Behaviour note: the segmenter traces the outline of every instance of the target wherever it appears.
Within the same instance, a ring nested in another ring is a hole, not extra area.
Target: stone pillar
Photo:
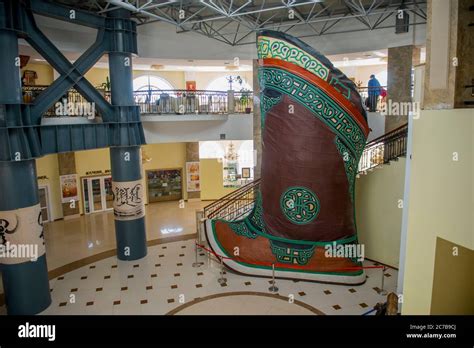
[[[51,301],[45,251],[43,228],[41,217],[35,159],[22,159],[19,152],[17,157],[10,161],[0,161],[0,246],[3,254],[0,260],[6,305],[8,314],[21,315],[29,315],[36,314],[44,310],[50,305]],[[0,75],[5,80],[0,90],[0,125],[5,126],[6,122],[17,122],[22,117],[21,112],[22,96],[19,67],[15,63],[18,56],[18,40],[15,31],[0,29]],[[4,22],[5,18],[0,14],[0,22]]]
[[[471,8],[474,6],[474,2],[471,0],[458,0],[457,43],[456,54],[458,65],[456,68],[455,95],[455,108],[470,108],[474,107],[474,87],[465,87],[474,85],[474,12]]]
[[[412,73],[413,59],[416,55],[414,51],[417,51],[413,45],[394,47],[388,49],[388,58],[387,73],[388,77],[387,84],[387,97],[385,125],[385,131],[386,133],[408,122],[408,118],[407,107],[412,100],[411,95]]]
[[[58,153],[58,158],[59,176],[64,175],[77,174],[76,167],[75,156],[75,152],[69,152],[65,153]],[[71,202],[62,203],[62,210],[64,219],[66,219],[79,216],[79,202],[75,200],[75,204],[71,204]],[[77,182],[77,188],[79,188],[79,182]]]
[[[230,114],[234,113],[235,109],[235,97],[234,92],[233,90],[229,90],[227,91],[228,113]]]
[[[254,169],[254,179],[260,178],[261,174],[262,145],[261,113],[260,104],[260,88],[258,76],[258,60],[254,58],[253,63],[253,86],[254,96],[253,100],[254,104],[253,109],[253,132],[254,150],[256,162]]]
[[[186,162],[198,162],[200,161],[199,154],[199,143],[197,142],[190,142],[186,143]],[[201,196],[201,192],[199,191],[195,191],[189,192],[188,190],[187,195],[187,199],[190,200],[196,200],[196,199],[200,200]],[[186,172],[186,178],[187,176],[188,172],[187,174]]]
[[[465,108],[474,106],[473,88],[465,87],[474,84],[474,27],[468,25],[472,22],[473,12],[468,10],[472,4],[472,0],[453,0],[449,1],[437,0],[429,0],[427,6],[428,19],[426,29],[426,49],[427,55],[425,71],[424,98],[423,105],[425,109],[442,109]]]
[[[110,148],[112,183],[114,195],[114,211],[117,248],[117,257],[121,260],[135,260],[145,257],[147,253],[145,221],[144,190],[142,184],[141,155],[140,146],[118,146]],[[111,104],[125,108],[134,106],[132,64],[132,56],[123,45],[125,41],[122,32],[117,30],[115,40],[119,45],[114,52],[109,52],[109,65],[111,88]],[[110,17],[129,19],[131,12],[121,9],[108,12]],[[116,116],[121,120],[125,115],[120,114]]]

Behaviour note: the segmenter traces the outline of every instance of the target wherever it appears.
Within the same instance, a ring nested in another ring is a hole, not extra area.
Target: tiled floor
[[[189,240],[157,245],[150,247],[146,258],[137,261],[127,262],[119,261],[113,256],[67,273],[51,281],[53,304],[41,314],[164,314],[196,299],[211,295],[246,291],[271,294],[268,290],[270,279],[251,277],[226,272],[227,282],[222,285],[218,283],[220,268],[218,263],[208,259],[204,252],[198,259],[206,263],[197,269],[192,267],[195,258],[194,247],[194,240]],[[371,309],[378,302],[382,302],[385,298],[377,293],[376,289],[380,288],[382,274],[380,269],[367,269],[368,278],[365,284],[358,286],[349,286],[286,280],[277,280],[278,294],[301,302],[327,314],[342,314],[359,315]],[[282,299],[262,297],[256,298],[246,298],[250,304],[261,299],[260,307],[263,314],[303,314],[305,308],[292,308],[295,304],[282,305]],[[238,313],[242,311],[230,297],[225,300],[222,297],[192,305],[183,310],[181,314],[215,314],[216,303],[223,302],[228,304],[225,314]],[[396,270],[388,269],[385,276],[385,290],[395,291],[397,274]],[[374,265],[367,261],[365,265]],[[0,311],[5,311],[3,306]]]
[[[285,300],[260,296],[246,295],[235,295],[210,299],[190,306],[179,311],[174,315],[200,315],[203,313],[215,315],[269,315],[273,314],[280,315],[313,315],[314,313],[308,309]]]
[[[113,212],[106,212],[86,215],[68,220],[60,220],[45,224],[46,253],[49,271],[64,265],[107,250],[116,249]],[[146,206],[146,220],[147,240],[150,240],[179,235],[192,234],[196,232],[195,211],[211,203],[212,202],[186,202],[183,208],[180,208],[178,201],[155,203]]]

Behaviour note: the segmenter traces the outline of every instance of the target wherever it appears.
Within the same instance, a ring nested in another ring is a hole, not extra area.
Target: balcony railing
[[[197,90],[193,91],[183,90],[160,90],[151,89],[147,90],[133,91],[135,104],[139,106],[142,115],[152,114],[157,115],[205,114],[251,113],[253,108],[253,92],[214,91],[204,90]],[[41,92],[45,90],[48,86],[24,86],[23,91],[24,103],[34,103],[34,101]],[[85,103],[87,102],[81,94],[74,89],[71,89],[57,101],[63,103],[64,98],[69,103]],[[47,117],[57,117],[56,106],[54,105],[43,115]],[[110,92],[99,90],[106,100],[110,102],[111,99]]]

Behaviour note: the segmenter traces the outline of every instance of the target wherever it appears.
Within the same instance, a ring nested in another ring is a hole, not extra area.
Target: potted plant
[[[107,93],[108,95],[110,92],[110,80],[108,76],[106,77],[106,81],[101,84],[95,88],[105,97],[107,97]]]
[[[240,101],[241,105],[245,105],[245,112],[246,114],[250,114],[251,113],[251,109],[250,104],[251,100],[250,95],[251,97],[251,92],[249,89],[243,88],[240,90],[241,94]]]

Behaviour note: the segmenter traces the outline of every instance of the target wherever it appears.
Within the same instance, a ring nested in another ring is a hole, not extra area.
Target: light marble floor
[[[224,297],[214,298],[191,305],[175,313],[175,315],[201,315],[204,313],[211,315],[314,315],[314,313],[308,309],[285,300],[253,295],[231,295]]]
[[[221,271],[219,263],[207,257],[207,253],[201,252],[198,257],[205,264],[198,268],[191,267],[195,259],[194,239],[150,246],[146,257],[140,260],[128,262],[119,261],[113,256],[69,272],[50,281],[51,292],[53,301],[50,307],[41,314],[49,315],[54,314],[165,314],[191,302],[180,314],[216,314],[218,304],[228,306],[222,309],[223,314],[243,314],[247,307],[249,313],[270,314],[308,314],[297,301],[327,314],[360,315],[370,310],[378,302],[385,302],[385,297],[376,292],[381,285],[382,271],[378,269],[367,269],[368,280],[361,286],[349,286],[277,279],[278,295],[288,298],[288,305],[280,298],[255,297],[251,295],[243,302],[233,300],[232,296],[215,298],[194,304],[192,302],[210,295],[227,294],[237,292],[251,292],[271,294],[269,290],[269,279],[246,276],[227,271],[224,276],[228,279],[224,285],[219,284],[218,279]],[[397,274],[395,270],[390,269],[385,272],[385,290],[395,291]],[[373,265],[373,262],[366,261],[364,265]],[[255,301],[260,303],[252,311]],[[1,307],[0,312],[5,314],[5,307]]]
[[[116,248],[113,212],[108,212],[86,215],[68,220],[59,220],[45,224],[46,253],[48,266],[50,270],[95,254]],[[157,239],[166,237],[183,235],[196,233],[195,212],[212,202],[186,202],[183,209],[176,200],[171,202],[154,203],[146,206],[146,220],[147,240]]]
[[[371,310],[376,303],[386,301],[377,291],[381,285],[382,271],[378,269],[367,269],[368,280],[363,285],[349,286],[277,279],[278,297],[269,291],[269,279],[253,277],[226,272],[227,282],[223,285],[218,283],[221,269],[219,263],[207,257],[207,253],[201,252],[198,259],[205,264],[198,268],[191,267],[195,259],[194,238],[181,241],[155,245],[148,248],[148,255],[140,260],[128,262],[120,261],[114,256],[97,261],[50,280],[50,285],[53,302],[42,314],[166,314],[170,312],[181,315],[202,314],[315,314],[313,313],[359,315]],[[114,220],[111,212],[88,215],[69,220],[62,220],[45,224],[48,270],[52,270],[65,265],[115,248]],[[147,239],[151,240],[190,235],[196,232],[195,213],[210,202],[187,202],[184,208],[180,208],[178,202],[148,204],[146,215]],[[386,291],[396,291],[397,270],[387,269],[384,278]],[[6,314],[5,306],[1,306],[0,314]],[[369,260],[364,265],[374,265]]]

